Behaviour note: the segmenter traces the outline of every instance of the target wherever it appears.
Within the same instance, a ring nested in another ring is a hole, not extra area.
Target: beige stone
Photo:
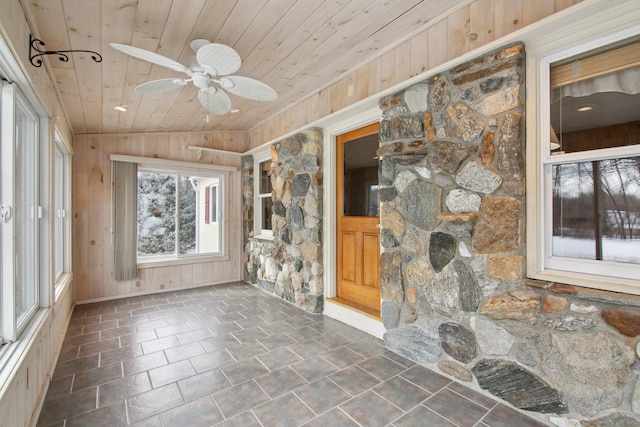
[[[438,220],[445,222],[468,222],[476,220],[478,213],[442,213],[438,215]]]
[[[380,219],[381,217],[381,224],[383,228],[391,230],[398,239],[404,235],[405,229],[405,221],[402,215],[394,208],[388,204],[382,204]]]
[[[311,260],[317,260],[319,256],[320,252],[320,247],[315,244],[310,240],[306,240],[301,247],[301,252],[304,258]]]
[[[482,202],[475,227],[472,242],[472,248],[479,253],[494,253],[515,251],[521,249],[523,244],[523,221],[524,217],[522,207],[522,203],[517,199],[510,197],[498,196],[500,197],[486,197]]]
[[[418,286],[423,286],[427,284],[433,277],[434,273],[433,269],[427,261],[423,260],[417,260],[409,264],[406,269],[406,277],[409,282],[413,285]]]
[[[467,368],[460,364],[456,362],[448,360],[443,360],[438,363],[438,368],[443,372],[460,380],[467,382],[471,382],[473,378],[472,374]]]
[[[417,296],[418,296],[416,288],[412,287],[409,287],[406,293],[408,302],[415,304],[417,301]]]
[[[568,302],[565,298],[552,295],[546,295],[543,300],[543,308],[545,312],[550,313],[556,313],[563,310],[567,306]]]
[[[487,271],[490,277],[507,282],[514,283],[521,282],[524,278],[524,257],[520,256],[510,256],[508,257],[494,257],[489,259]]]
[[[541,315],[540,296],[536,293],[526,289],[517,290],[501,294],[490,298],[482,309],[480,313],[496,320],[509,319],[532,324],[536,324]]]
[[[494,142],[495,138],[495,133],[492,131],[490,131],[485,134],[483,138],[482,145],[481,159],[484,164],[488,165],[493,162],[495,151],[495,146]]]

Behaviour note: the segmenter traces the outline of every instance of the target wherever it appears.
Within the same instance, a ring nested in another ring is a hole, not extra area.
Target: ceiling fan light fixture
[[[272,101],[277,99],[277,94],[273,88],[260,81],[247,77],[232,75],[241,67],[241,59],[237,52],[229,46],[217,43],[212,43],[204,39],[195,39],[189,44],[195,53],[195,64],[193,58],[188,61],[189,66],[185,66],[178,62],[154,52],[132,46],[115,43],[110,44],[113,48],[136,58],[177,71],[187,74],[190,78],[177,78],[171,77],[149,81],[136,86],[135,92],[143,94],[159,93],[183,87],[190,82],[199,89],[198,94],[198,99],[203,107],[209,112],[215,114],[228,114],[231,109],[231,100],[228,93],[247,99],[257,101]],[[225,76],[218,80],[218,76]]]

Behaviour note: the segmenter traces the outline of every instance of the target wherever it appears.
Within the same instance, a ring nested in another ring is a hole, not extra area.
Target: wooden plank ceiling
[[[367,59],[377,55],[399,39],[423,26],[430,20],[465,0],[20,0],[32,22],[33,35],[43,41],[49,50],[81,49],[99,52],[104,57],[101,63],[92,62],[89,54],[74,53],[69,62],[60,62],[54,55],[45,59],[46,65],[54,73],[58,90],[75,134],[116,133],[226,129],[247,130],[304,97],[324,87]],[[235,73],[263,81],[279,93],[277,101],[267,102],[251,101],[231,95],[233,107],[241,110],[237,114],[208,115],[197,100],[197,87],[190,85],[164,93],[139,95],[133,90],[136,86],[151,80],[186,75],[125,55],[108,45],[113,42],[131,45],[155,52],[185,64],[192,52],[188,43],[197,37],[232,46],[242,58],[242,67]],[[131,106],[130,112],[120,113],[112,108],[120,103]]]

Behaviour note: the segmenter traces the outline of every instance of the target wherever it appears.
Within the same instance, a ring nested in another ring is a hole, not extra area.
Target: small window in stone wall
[[[259,190],[257,195],[259,218],[259,234],[272,234],[272,215],[273,209],[272,192],[271,169],[271,160],[266,160],[259,163],[258,188]]]
[[[640,54],[640,42],[636,40],[616,44],[551,63],[549,73],[550,127],[549,150],[543,161],[544,192],[546,210],[545,239],[545,267],[552,270],[599,275],[632,281],[632,286],[640,286],[640,157],[640,68],[637,59]]]

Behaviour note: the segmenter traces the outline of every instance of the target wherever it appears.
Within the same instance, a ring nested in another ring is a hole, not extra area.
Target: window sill
[[[275,239],[273,235],[261,234],[254,236],[253,239],[260,240],[272,241]]]
[[[57,301],[59,297],[71,283],[73,279],[73,273],[63,273],[56,282],[55,291],[54,302]]]
[[[590,300],[611,302],[618,304],[624,304],[636,306],[640,306],[640,289],[637,285],[613,284],[612,281],[607,282],[608,289],[603,288],[605,285],[598,281],[588,282],[584,277],[580,280],[552,275],[539,276],[526,279],[526,286],[544,290],[550,290],[559,289],[563,292],[568,292],[576,295],[583,299]]]
[[[139,260],[137,263],[138,269],[143,269],[170,266],[216,262],[229,261],[229,255],[211,255],[209,256],[198,256],[179,258],[164,258],[160,257],[151,259]]]

